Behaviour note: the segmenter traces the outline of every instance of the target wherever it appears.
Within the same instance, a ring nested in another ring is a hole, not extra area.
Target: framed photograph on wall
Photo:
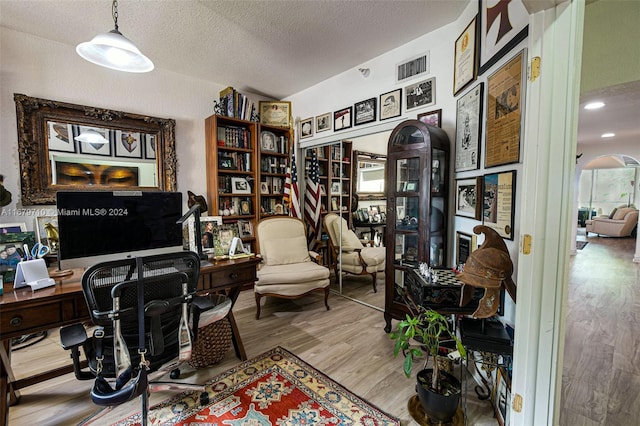
[[[510,413],[511,397],[510,380],[504,367],[499,367],[496,371],[496,379],[491,399],[497,421],[500,426],[507,426]]]
[[[371,98],[354,104],[355,115],[354,116],[354,125],[360,125],[376,121],[377,117],[376,98]]]
[[[519,162],[521,136],[522,132],[523,110],[524,101],[522,96],[524,92],[522,89],[525,85],[526,71],[525,50],[523,50],[487,78],[487,122],[485,156],[485,167],[492,167]]]
[[[511,240],[515,239],[513,230],[514,222],[515,196],[516,170],[503,172],[485,175],[483,179],[483,212],[482,214],[483,224],[495,230],[501,236],[506,239]]]
[[[442,109],[431,111],[419,114],[418,113],[417,119],[422,122],[429,125],[436,127],[441,127],[441,123]]]
[[[281,127],[290,127],[291,121],[291,102],[287,101],[259,101],[260,123],[262,124]]]
[[[435,104],[435,77],[411,85],[406,87],[405,88],[406,110],[433,105]]]
[[[301,139],[308,138],[313,136],[313,117],[309,117],[311,118],[307,118],[300,121],[300,137]]]
[[[460,266],[465,264],[470,254],[477,249],[477,236],[474,234],[470,234],[458,231],[456,231],[456,267]]]
[[[317,116],[316,117],[316,131],[317,133],[325,131],[331,130],[331,113],[327,113]]]
[[[456,208],[455,215],[464,217],[468,217],[477,220],[481,220],[482,216],[482,204],[480,195],[482,194],[482,177],[474,177],[476,178],[460,179],[456,180]]]
[[[352,125],[351,119],[353,107],[350,106],[334,112],[333,114],[334,116],[333,120],[334,122],[334,131],[344,130],[350,128]]]
[[[505,56],[519,43],[528,36],[528,23],[529,15],[522,0],[512,0],[508,2],[497,0],[479,0],[479,74],[483,74],[500,59]]]
[[[454,171],[457,172],[480,169],[480,152],[482,128],[483,84],[483,83],[480,83],[457,100],[456,123],[455,152],[455,160]]]
[[[380,120],[384,120],[400,116],[402,108],[402,90],[401,88],[379,95],[380,113]]]
[[[477,75],[477,35],[476,16],[473,19],[458,38],[455,43],[454,54],[454,77],[453,90],[454,96],[456,95],[476,79]]]

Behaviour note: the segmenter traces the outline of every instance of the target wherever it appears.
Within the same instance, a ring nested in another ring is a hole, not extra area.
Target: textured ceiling
[[[154,61],[156,68],[166,70],[277,99],[282,99],[363,63],[388,51],[456,20],[472,0],[252,0],[119,0],[119,30]],[[0,25],[74,47],[98,34],[112,30],[111,0],[0,0]],[[608,131],[640,140],[638,113],[640,109],[640,83],[631,83],[622,87],[605,89],[582,97],[580,104],[597,97],[607,102],[607,108],[587,114],[581,107],[578,144],[608,143],[599,138],[601,134]],[[527,6],[550,7],[565,0],[527,0]]]
[[[454,21],[458,18],[470,0],[379,0],[357,1],[307,0],[226,1],[200,0],[119,0],[119,30],[160,68],[278,99],[291,95]],[[111,0],[0,0],[0,25],[73,46],[112,29]]]

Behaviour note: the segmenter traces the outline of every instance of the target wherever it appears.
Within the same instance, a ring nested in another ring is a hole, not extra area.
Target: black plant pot
[[[441,370],[439,372],[441,381],[445,382],[447,387],[452,391],[447,395],[439,394],[422,385],[422,380],[430,384],[433,371],[433,369],[425,369],[418,372],[417,377],[418,382],[416,387],[419,399],[424,410],[430,421],[437,423],[443,423],[450,422],[455,415],[458,407],[461,395],[461,388],[460,381],[452,375]]]

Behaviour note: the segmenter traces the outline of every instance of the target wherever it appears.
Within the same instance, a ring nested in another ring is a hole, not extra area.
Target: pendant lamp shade
[[[117,1],[113,0],[113,12],[115,28],[109,32],[97,35],[90,41],[79,44],[76,48],[76,52],[83,58],[88,61],[101,66],[121,71],[139,73],[148,72],[154,70],[154,65],[152,61],[140,52],[140,50],[128,39],[119,32],[117,21]]]

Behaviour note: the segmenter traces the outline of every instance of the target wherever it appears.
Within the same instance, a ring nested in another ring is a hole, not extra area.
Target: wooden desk
[[[89,320],[90,318],[81,286],[82,270],[76,270],[73,275],[56,280],[55,286],[33,292],[28,288],[22,288],[14,291],[12,284],[4,284],[4,293],[0,298],[0,426],[8,424],[8,406],[18,403],[20,389],[74,371],[71,365],[22,379],[16,380],[11,367],[11,340],[20,336]],[[234,304],[242,288],[252,286],[257,279],[256,271],[260,258],[243,258],[243,259],[219,261],[202,267],[197,288],[200,295],[212,292],[225,292]],[[246,355],[232,311],[228,315],[232,330],[233,343],[236,355],[242,360],[246,360]]]

